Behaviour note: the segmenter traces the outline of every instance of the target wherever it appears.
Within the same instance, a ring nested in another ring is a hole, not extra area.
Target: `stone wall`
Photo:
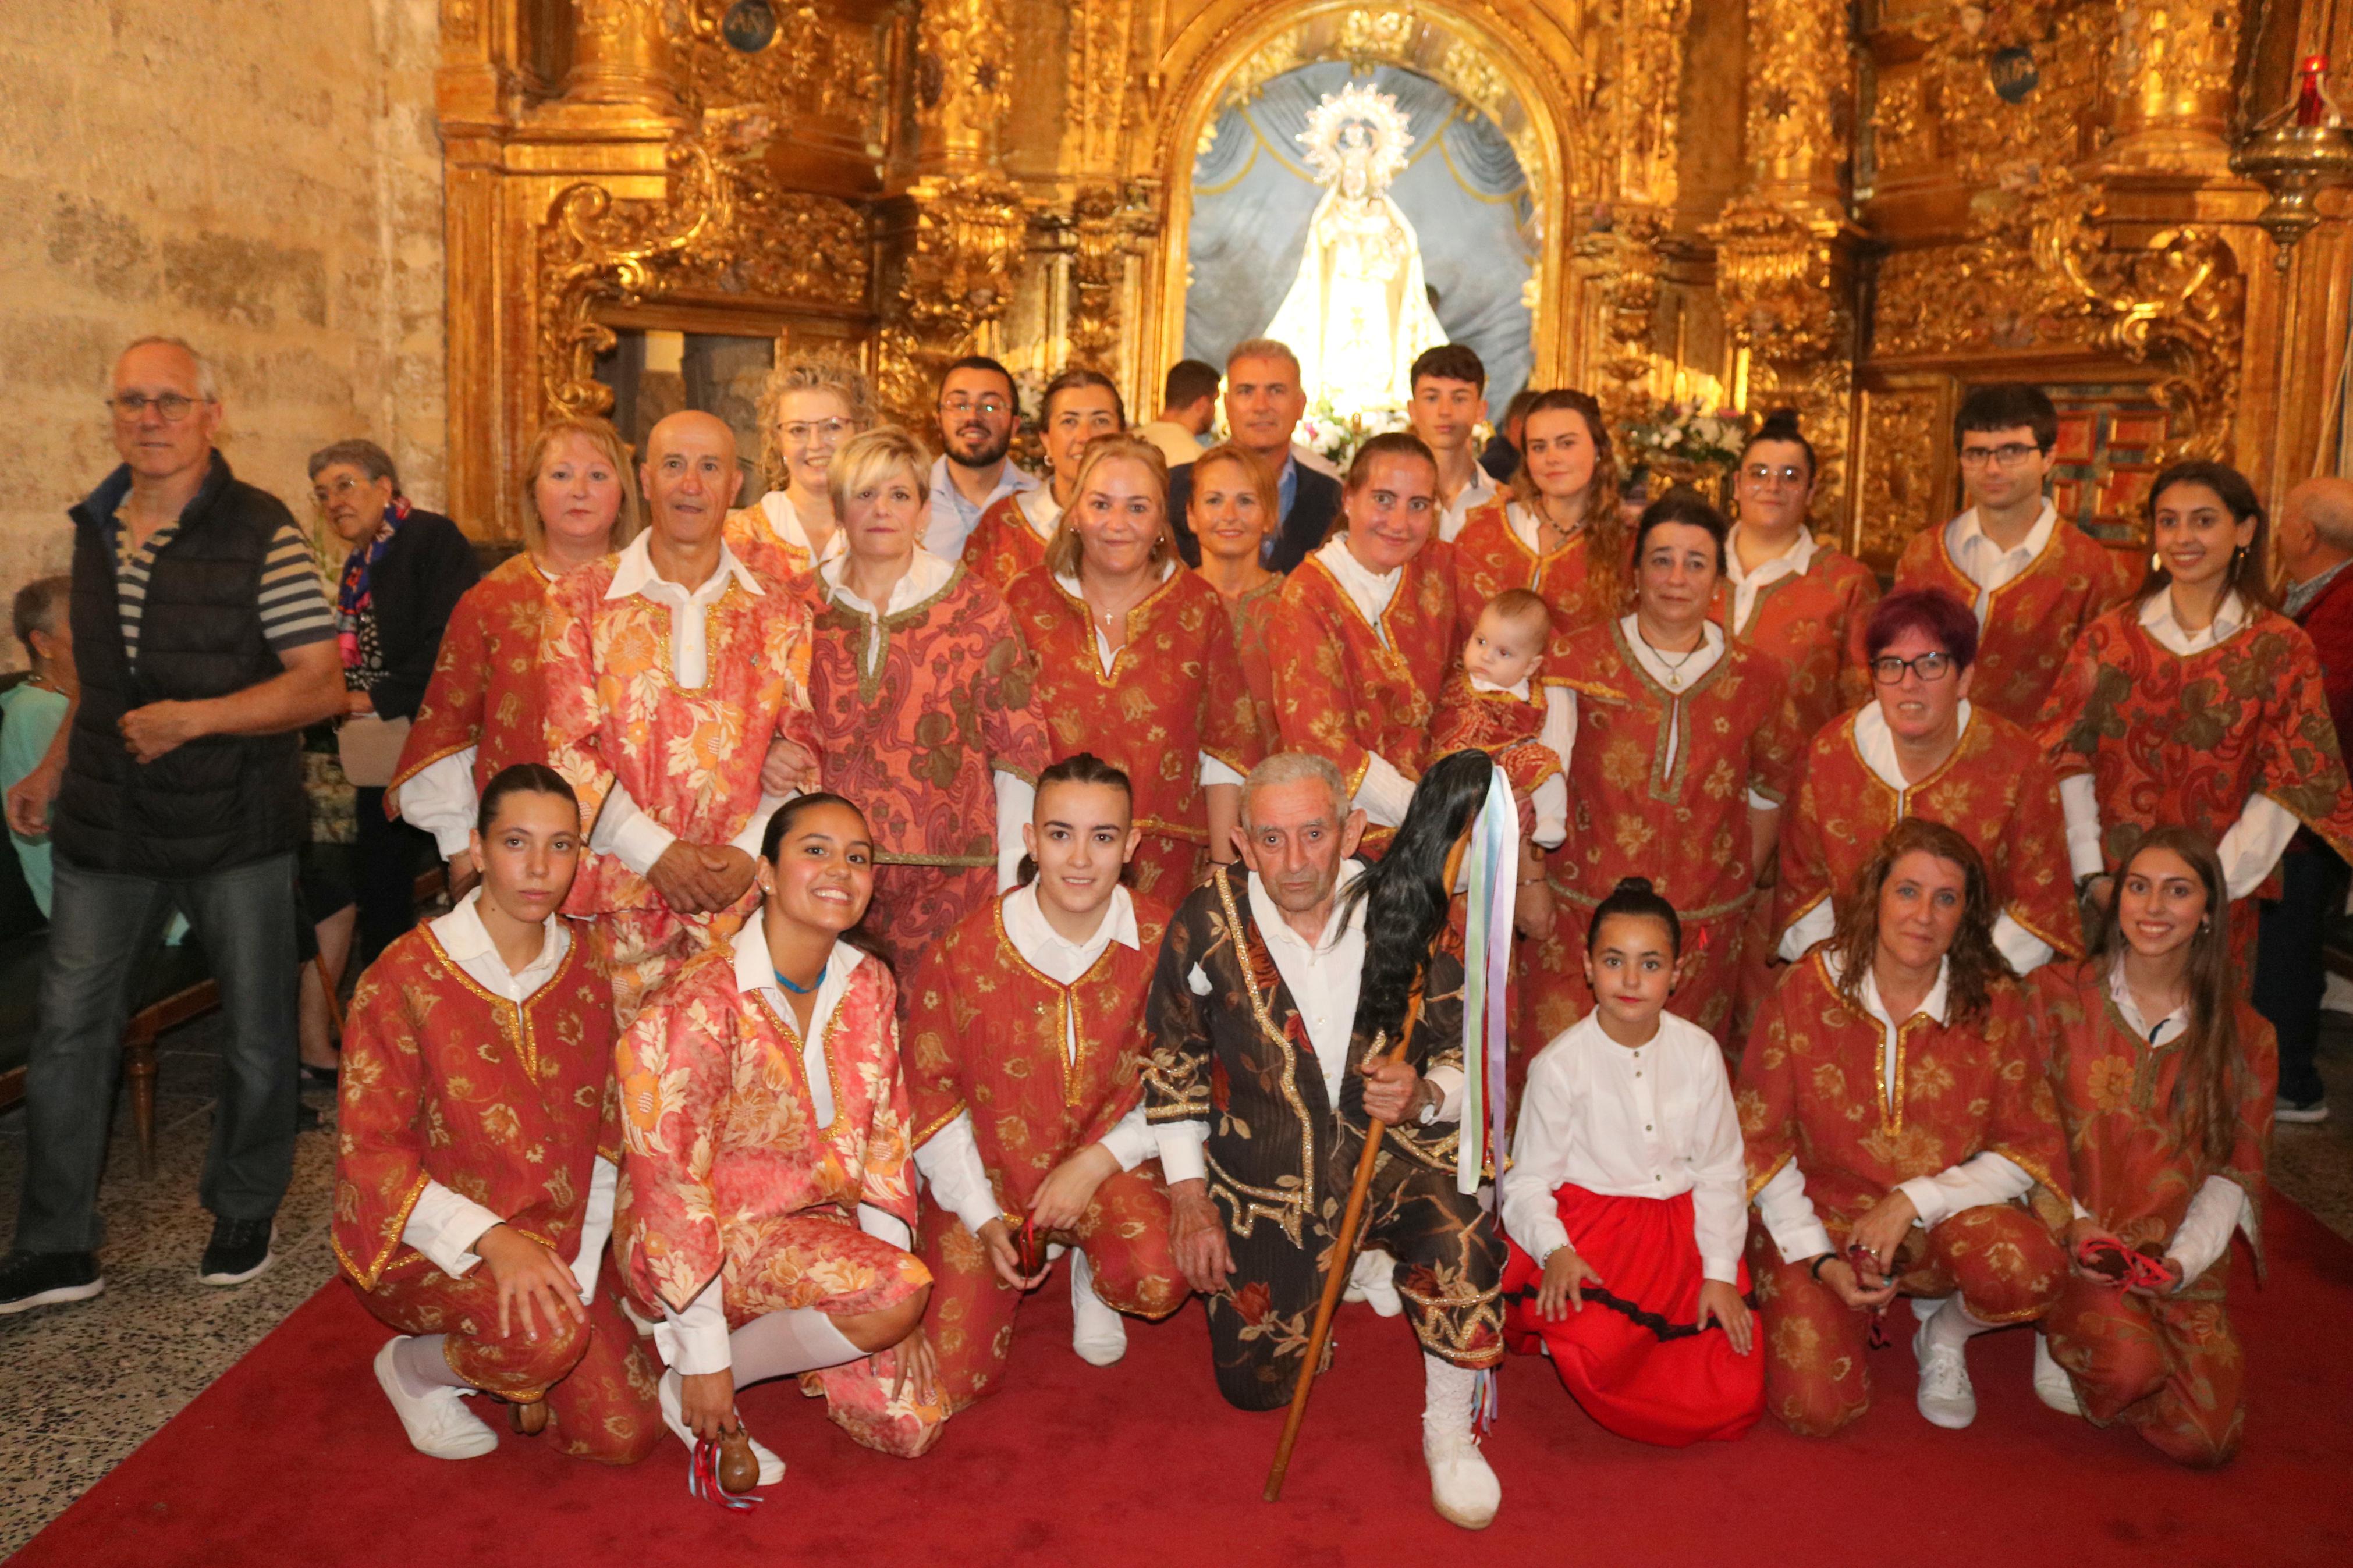
[[[273,490],[308,521],[306,454],[333,438],[365,435],[387,447],[417,503],[438,508],[443,491],[445,419],[441,176],[431,97],[438,50],[438,0],[88,0],[34,8],[39,25],[10,28],[0,79],[0,422],[12,449],[0,468],[0,603],[27,578],[65,567],[69,529],[61,513],[115,463],[100,398],[114,353],[147,331],[184,335],[219,365],[226,412],[223,448],[241,476]],[[0,630],[0,668],[21,665],[20,649]]]

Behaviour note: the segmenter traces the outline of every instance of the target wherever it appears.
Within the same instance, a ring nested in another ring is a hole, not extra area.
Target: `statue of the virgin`
[[[1300,137],[1310,170],[1326,188],[1313,215],[1297,278],[1265,333],[1290,345],[1302,362],[1303,386],[1311,402],[1324,395],[1342,413],[1410,401],[1409,366],[1424,350],[1449,341],[1430,305],[1415,230],[1387,189],[1406,166],[1411,139],[1397,100],[1366,83],[1354,83],[1321,100]]]

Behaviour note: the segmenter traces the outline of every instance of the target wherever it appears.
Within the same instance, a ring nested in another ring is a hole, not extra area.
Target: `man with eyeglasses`
[[[1038,489],[1040,480],[1009,461],[1008,455],[1018,409],[1012,374],[996,359],[977,354],[954,362],[944,374],[936,409],[943,450],[931,474],[929,511],[923,548],[945,561],[960,561],[966,541],[989,506],[1006,496]]]
[[[1953,427],[1959,468],[1969,508],[1943,526],[1923,531],[1909,544],[1896,568],[1895,584],[1942,587],[1973,607],[1979,629],[1975,702],[2021,725],[2032,725],[2079,632],[2125,596],[2132,585],[2122,559],[2072,525],[2062,525],[2043,487],[2052,467],[2058,420],[2052,402],[2041,389],[2019,383],[1974,387],[1963,400]]]
[[[2059,955],[2080,956],[2082,942],[2056,773],[2028,731],[1972,700],[1979,644],[1976,618],[1962,601],[1939,588],[1898,587],[1877,603],[1861,635],[1876,700],[1820,731],[1810,747],[1804,774],[1782,832],[1776,916],[1779,958],[1793,963],[1835,930],[1857,875],[1896,824],[1907,815],[1938,822],[1963,835],[1983,858],[1996,910],[1992,941],[2014,971],[2023,974]]]
[[[296,732],[345,707],[335,624],[301,530],[278,499],[237,479],[213,446],[222,411],[212,368],[178,339],[143,338],[117,360],[108,401],[121,465],[75,508],[70,617],[80,690],[45,760],[7,797],[10,827],[54,846],[53,901],[37,1032],[26,1069],[26,1165],[14,1248],[0,1263],[0,1315],[95,1296],[104,1289],[96,1255],[105,1235],[96,1201],[131,992],[175,905],[189,917],[218,984],[227,1026],[222,1080],[199,1196],[216,1221],[197,1274],[205,1284],[237,1285],[269,1268],[274,1216],[290,1176],[298,1110],[295,858],[308,823]]]

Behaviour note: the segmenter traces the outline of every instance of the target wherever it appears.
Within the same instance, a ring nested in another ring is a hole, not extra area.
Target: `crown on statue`
[[[1369,82],[1353,82],[1335,92],[1326,94],[1308,114],[1305,130],[1295,138],[1305,151],[1305,162],[1320,184],[1335,184],[1352,152],[1363,158],[1370,189],[1384,190],[1406,167],[1412,141],[1408,118],[1394,96],[1376,89]],[[1351,128],[1361,128],[1363,142],[1343,141]]]

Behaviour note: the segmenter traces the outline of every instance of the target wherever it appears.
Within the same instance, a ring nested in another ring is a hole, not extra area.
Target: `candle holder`
[[[2353,187],[2353,132],[2327,91],[2327,57],[2315,55],[2300,62],[2298,89],[2292,100],[2255,127],[2231,153],[2232,170],[2263,185],[2271,199],[2254,220],[2274,239],[2276,268],[2286,271],[2291,248],[2322,221],[2316,200],[2322,189]]]

